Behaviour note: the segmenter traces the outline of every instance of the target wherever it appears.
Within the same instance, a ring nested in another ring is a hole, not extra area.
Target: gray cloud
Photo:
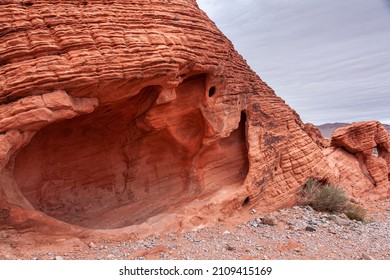
[[[323,123],[328,122],[346,122],[375,119],[390,124],[390,0],[333,0],[323,1],[301,0],[197,0],[200,6],[234,44],[236,48],[263,80],[269,84],[287,103],[297,111],[305,122]]]

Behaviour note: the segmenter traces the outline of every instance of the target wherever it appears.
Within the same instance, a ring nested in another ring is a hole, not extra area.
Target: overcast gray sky
[[[298,112],[304,121],[319,124],[327,122],[348,122],[377,119],[390,125],[390,0],[219,0],[197,0],[199,5],[217,25],[224,34],[229,38],[251,67],[269,85],[293,108]]]

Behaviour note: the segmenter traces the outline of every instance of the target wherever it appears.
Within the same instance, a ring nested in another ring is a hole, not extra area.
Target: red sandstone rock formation
[[[371,121],[369,122],[365,122],[355,123],[351,125],[337,129],[332,136],[331,145],[335,147],[340,147],[345,149],[352,154],[358,159],[363,172],[369,180],[373,182],[376,188],[376,193],[381,191],[387,194],[390,187],[389,181],[390,179],[390,137],[385,127],[376,121]]]
[[[310,137],[320,148],[324,148],[329,147],[329,141],[323,137],[320,130],[317,127],[310,123],[306,123],[304,129],[305,131]]]
[[[322,150],[320,135],[309,133],[297,114],[278,97],[248,66],[229,41],[197,6],[196,0],[131,0],[57,1],[39,0],[19,1],[0,1],[0,206],[0,224],[17,227],[37,225],[52,231],[56,228],[86,231],[82,228],[108,229],[123,228],[114,232],[142,234],[185,226],[199,226],[230,215],[245,205],[251,204],[265,211],[293,204],[304,182],[311,177],[341,181],[343,186],[349,186],[350,180],[345,177],[344,162],[350,169],[357,160],[339,149]],[[360,189],[369,190],[373,184],[364,180]],[[343,160],[335,162],[337,156]]]

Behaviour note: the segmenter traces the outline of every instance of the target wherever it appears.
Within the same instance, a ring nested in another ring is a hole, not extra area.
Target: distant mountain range
[[[331,138],[331,136],[334,130],[337,130],[335,129],[351,124],[349,123],[325,123],[327,124],[317,125],[317,126],[320,130],[322,134],[325,138]],[[390,135],[390,125],[384,124],[383,125],[387,130],[389,133]]]

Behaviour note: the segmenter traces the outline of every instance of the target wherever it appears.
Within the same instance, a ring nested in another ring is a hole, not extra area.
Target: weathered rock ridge
[[[354,155],[358,160],[363,173],[375,185],[376,189],[388,193],[390,177],[390,137],[385,127],[376,121],[371,121],[369,122],[357,123],[337,129],[332,135],[331,144],[334,147],[340,147],[345,149],[350,153]]]
[[[379,185],[381,191],[377,196],[388,196],[389,184],[383,176],[384,160],[388,160],[388,141],[378,137],[380,124],[361,125],[363,138],[376,143],[357,149],[354,132],[349,130],[336,133],[330,148],[322,137],[309,126],[252,71],[230,42],[198,7],[195,0],[64,1],[31,0],[27,1],[0,0],[0,224],[20,228],[39,225],[39,229],[86,232],[85,228],[112,229],[105,232],[143,235],[150,232],[189,226],[198,226],[228,217],[249,204],[266,211],[294,204],[296,195],[308,178],[315,177],[339,183],[353,195],[363,196]],[[378,147],[380,157],[375,159],[363,157],[373,147]]]

